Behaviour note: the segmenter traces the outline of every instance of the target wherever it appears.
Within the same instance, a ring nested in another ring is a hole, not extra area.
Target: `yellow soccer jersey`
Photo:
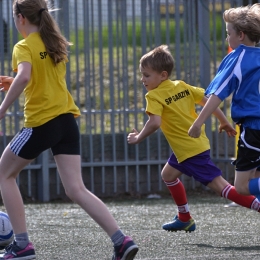
[[[75,104],[73,99],[67,88],[65,76],[66,74],[66,63],[68,60],[55,65],[47,53],[43,42],[39,33],[31,33],[28,37],[20,41],[14,46],[12,63],[14,72],[17,72],[18,66],[21,62],[28,62],[32,65],[31,78],[28,84],[24,90],[25,100],[24,107],[25,127],[36,127],[41,125],[56,117],[61,114],[72,113],[76,117],[80,115],[80,110]]]
[[[205,133],[205,127],[203,124],[201,135],[199,138],[191,138],[188,134],[188,130],[198,116],[195,110],[195,104],[200,102],[204,95],[204,89],[191,86],[182,81],[177,81],[166,80],[160,84],[157,88],[150,91],[145,96],[147,104],[146,105],[146,113],[150,113],[161,117],[161,129],[165,136],[179,163],[187,159],[210,149],[209,141]]]

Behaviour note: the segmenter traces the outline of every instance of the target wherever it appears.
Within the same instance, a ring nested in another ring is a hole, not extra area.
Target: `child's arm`
[[[16,77],[12,80],[12,78],[7,79],[2,78],[2,82],[3,80],[7,85],[2,87],[8,87],[8,83],[9,85],[10,86],[6,95],[0,106],[0,120],[4,117],[7,110],[12,104],[20,95],[21,94],[28,83],[30,79],[31,73],[31,64],[27,62],[21,62],[18,66],[18,72]]]
[[[133,129],[133,132],[128,134],[127,141],[130,144],[137,144],[156,131],[160,127],[161,123],[161,117],[157,115],[149,114],[149,118],[142,130],[141,130],[139,134],[138,131],[135,129]]]
[[[228,121],[226,117],[223,113],[218,107],[222,101],[216,96],[215,95],[211,95],[211,96],[208,100],[205,96],[200,103],[200,104],[204,106],[198,117],[190,128],[188,132],[189,136],[196,138],[200,136],[201,132],[201,127],[209,116],[213,114],[217,117],[220,122],[219,131],[221,133],[223,129],[227,132],[228,136],[235,136],[237,133],[230,123]]]

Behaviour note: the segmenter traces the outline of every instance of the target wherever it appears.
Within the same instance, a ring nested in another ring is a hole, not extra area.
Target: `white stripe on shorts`
[[[240,136],[241,136],[241,138],[246,146],[248,148],[254,150],[258,152],[260,152],[260,148],[253,146],[250,145],[246,142],[245,137],[245,128],[243,128],[243,130]]]
[[[20,151],[29,139],[32,134],[33,129],[31,128],[23,128],[22,132],[19,134],[11,144],[10,147],[11,150],[14,154],[19,155]]]

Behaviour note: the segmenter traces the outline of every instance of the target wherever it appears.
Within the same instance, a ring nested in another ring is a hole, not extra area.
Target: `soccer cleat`
[[[131,237],[127,236],[126,235],[122,244],[118,246],[114,246],[114,254],[112,258],[112,260],[133,260],[135,256],[138,251],[138,247],[133,241]]]
[[[11,259],[15,259],[28,260],[36,259],[34,247],[33,247],[32,243],[30,243],[23,249],[22,249],[18,246],[17,245],[15,241],[14,242],[6,247],[3,256],[1,256],[1,260]]]
[[[173,221],[169,223],[164,224],[162,227],[164,230],[173,232],[180,231],[191,232],[195,230],[196,229],[196,225],[194,220],[191,218],[188,222],[184,222],[180,221],[177,215],[173,218]]]

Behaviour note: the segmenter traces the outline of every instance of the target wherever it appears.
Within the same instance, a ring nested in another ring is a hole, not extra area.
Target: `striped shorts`
[[[257,168],[258,172],[260,169],[260,130],[251,129],[243,126],[241,126],[240,129],[240,134],[238,142],[238,148],[237,159],[233,163],[236,167],[236,171],[247,171],[252,169]]]
[[[74,117],[73,114],[62,114],[55,118],[40,126],[36,127],[29,128],[23,127],[12,140],[10,143],[10,148],[13,153],[22,158],[30,160],[34,159],[38,156],[44,151],[50,148],[54,156],[60,154],[80,155],[80,136],[78,126]]]

